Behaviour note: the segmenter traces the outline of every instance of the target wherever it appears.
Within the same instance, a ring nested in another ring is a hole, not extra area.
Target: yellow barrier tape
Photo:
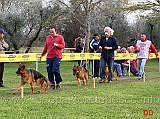
[[[41,54],[39,53],[27,53],[25,54],[0,54],[0,62],[21,62],[34,61],[38,61],[41,59],[39,58]],[[63,53],[62,56],[62,60],[94,60],[92,59],[96,60],[99,60],[101,55],[100,53]],[[136,59],[136,53],[125,54],[121,53],[117,53],[114,58],[115,60],[130,59]],[[151,53],[149,59],[157,58],[156,57],[154,53]],[[44,56],[41,61],[46,61],[46,56]],[[160,57],[160,54],[159,55]]]

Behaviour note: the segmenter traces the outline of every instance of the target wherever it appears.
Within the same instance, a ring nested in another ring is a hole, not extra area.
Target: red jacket
[[[130,60],[130,64],[136,69],[137,68],[137,64],[136,60],[132,59],[134,60]],[[128,60],[127,60],[123,63],[128,64],[129,64]]]
[[[46,40],[43,51],[42,52],[41,56],[43,56],[47,53],[46,59],[47,58],[62,58],[62,51],[65,47],[65,44],[64,39],[62,35],[57,34],[55,37],[51,37],[49,34],[46,38]],[[57,43],[58,45],[59,46],[54,46],[54,43]]]

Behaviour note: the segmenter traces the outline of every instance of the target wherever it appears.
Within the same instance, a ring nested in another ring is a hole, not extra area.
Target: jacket
[[[64,39],[62,35],[57,34],[55,37],[51,37],[50,35],[46,37],[46,40],[43,51],[42,52],[41,56],[43,56],[47,53],[46,59],[47,58],[62,58],[62,49],[66,48],[65,47],[65,44]],[[54,46],[54,43],[57,43],[58,45],[59,46]]]
[[[117,41],[115,37],[111,36],[107,39],[106,36],[102,36],[100,40],[99,45],[100,47],[101,45],[102,49],[101,57],[108,58],[114,58],[114,51],[119,48],[118,47]],[[111,47],[113,48],[109,50],[105,50],[104,48],[105,46],[110,47]]]
[[[5,49],[6,49],[10,46],[3,40],[5,39],[0,39],[0,54],[5,54]]]

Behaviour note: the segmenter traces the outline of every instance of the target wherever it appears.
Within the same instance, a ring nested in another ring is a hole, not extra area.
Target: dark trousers
[[[99,77],[99,72],[100,64],[100,60],[95,60],[93,61],[92,62],[92,77]],[[93,65],[94,65],[94,66],[93,67]]]
[[[0,62],[0,84],[3,84],[3,77],[4,67],[4,63],[2,62]]]
[[[46,63],[47,68],[48,78],[50,82],[51,82],[54,86],[56,81],[56,84],[60,84],[58,83],[62,82],[62,79],[60,75],[60,66],[61,58],[47,58],[46,62],[47,64]],[[55,77],[55,80],[54,79]]]
[[[100,60],[100,76],[101,80],[105,80],[105,68],[107,63],[109,71],[108,81],[111,81],[113,77],[112,75],[113,69],[114,58],[109,58],[107,59],[103,57],[101,57]]]
[[[131,64],[130,66],[130,71],[134,76],[138,76],[138,72]]]

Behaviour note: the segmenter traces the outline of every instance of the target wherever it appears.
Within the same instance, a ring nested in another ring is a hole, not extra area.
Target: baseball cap
[[[6,34],[6,33],[1,27],[0,30],[0,34]]]

